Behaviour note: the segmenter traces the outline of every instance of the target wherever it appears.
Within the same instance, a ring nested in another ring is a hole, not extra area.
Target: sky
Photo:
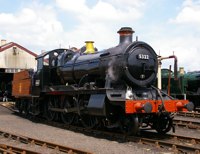
[[[39,54],[43,51],[48,51],[60,47],[64,48],[75,47],[80,48],[85,45],[84,41],[92,40],[96,43],[93,44],[100,50],[106,49],[118,45],[119,39],[117,32],[121,27],[132,27],[135,32],[133,35],[133,41],[138,35],[138,39],[147,43],[153,47],[157,54],[165,57],[175,54],[178,58],[178,67],[184,67],[186,71],[191,71],[200,70],[200,0],[175,0],[171,1],[167,0],[11,0],[0,0],[0,39],[4,39],[8,42],[15,42],[36,53]],[[161,63],[163,68],[169,68],[169,64],[173,66],[173,59],[169,60],[165,60]]]

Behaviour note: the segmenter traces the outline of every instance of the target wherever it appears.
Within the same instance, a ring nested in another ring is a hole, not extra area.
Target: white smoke
[[[120,76],[119,72],[120,73],[118,65],[115,57],[111,59],[108,64],[108,70],[107,70],[109,78],[113,81],[117,81],[119,78]]]

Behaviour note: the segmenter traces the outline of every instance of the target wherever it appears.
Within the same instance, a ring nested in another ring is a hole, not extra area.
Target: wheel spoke
[[[69,112],[71,113],[62,112],[61,114],[61,118],[64,123],[69,125],[72,124],[76,115],[75,113]],[[62,108],[65,109],[69,109],[75,106],[74,105],[73,99],[67,98],[67,97],[63,100],[62,104]]]
[[[81,122],[84,127],[89,128],[93,128],[98,124],[98,120],[97,117],[90,115],[85,114],[81,115]]]
[[[81,121],[82,125],[86,128],[93,128],[98,124],[98,120],[96,116],[85,114],[84,111],[82,112],[80,112]],[[89,101],[83,98],[82,97],[79,101],[79,103],[80,107],[84,107],[88,102]]]

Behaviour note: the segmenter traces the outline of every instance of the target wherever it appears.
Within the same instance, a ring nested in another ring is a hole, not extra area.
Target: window
[[[43,65],[45,66],[49,66],[49,55],[45,55],[47,56],[43,57]]]

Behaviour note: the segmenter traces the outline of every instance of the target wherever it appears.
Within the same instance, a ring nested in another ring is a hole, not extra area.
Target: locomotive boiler
[[[156,130],[160,133],[167,133],[173,126],[172,120],[174,112],[192,110],[193,104],[185,100],[176,100],[166,94],[152,85],[156,79],[158,66],[157,55],[151,46],[144,42],[138,41],[132,41],[132,35],[134,31],[129,27],[123,27],[118,31],[120,38],[119,45],[105,50],[99,51],[94,50],[92,42],[86,42],[86,47],[81,48],[78,53],[70,49],[57,49],[41,54],[36,58],[38,62],[37,71],[32,74],[27,75],[29,80],[29,91],[16,84],[12,85],[16,91],[12,94],[16,97],[16,106],[22,114],[31,114],[36,116],[40,115],[45,117],[49,120],[58,120],[59,116],[63,122],[67,124],[81,124],[89,129],[98,126],[109,128],[119,128],[125,133],[130,134],[134,134],[138,133],[139,129],[145,127],[150,127]],[[17,83],[22,85],[25,80],[20,79],[20,74],[16,74]],[[23,89],[27,94],[22,93]]]
[[[146,87],[152,84],[156,77],[157,71],[157,56],[153,49],[147,44],[143,42],[136,41],[132,43],[132,36],[133,30],[130,28],[123,28],[118,31],[120,37],[120,41],[118,46],[99,52],[95,54],[83,54],[75,59],[75,58],[65,61],[60,59],[59,67],[59,71],[65,82],[75,81],[79,81],[86,73],[90,77],[96,79],[100,78],[108,80],[118,82],[116,81],[122,80],[127,81],[132,86],[139,86]],[[61,58],[62,59],[66,58],[66,55],[63,54]]]

